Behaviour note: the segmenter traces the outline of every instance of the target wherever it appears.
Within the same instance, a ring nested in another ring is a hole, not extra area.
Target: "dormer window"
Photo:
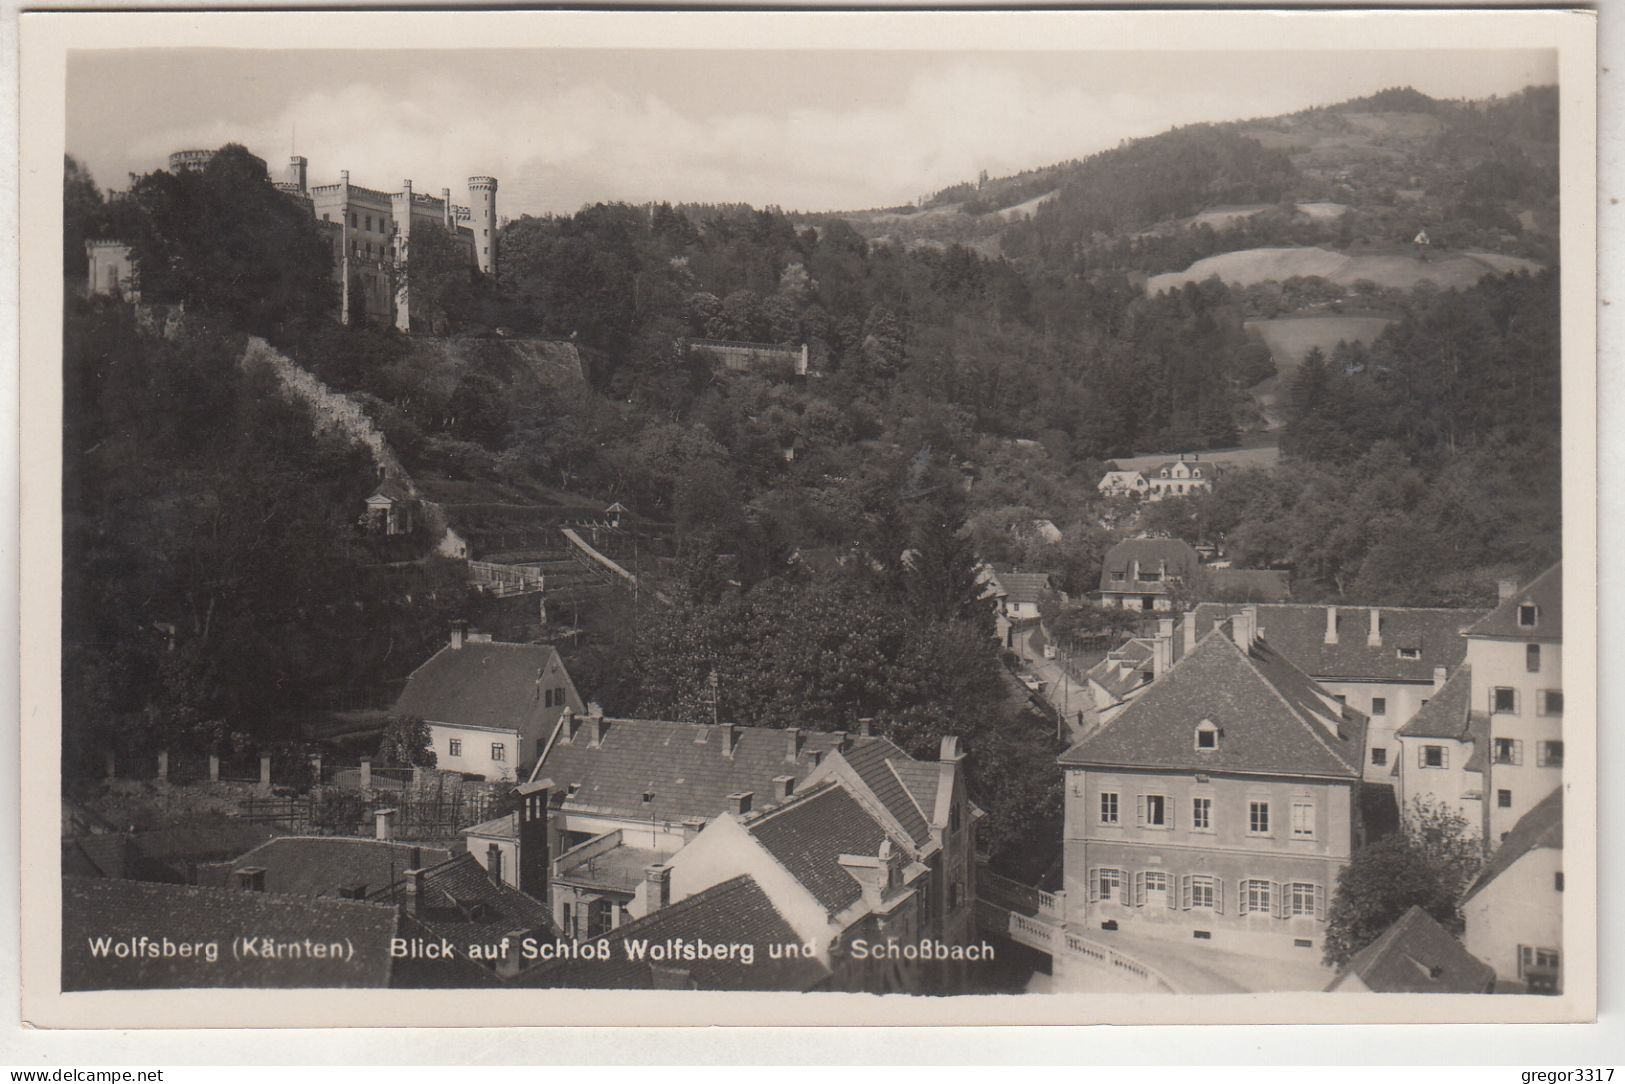
[[[1201,473],[1200,469],[1194,469],[1191,473],[1192,478],[1201,478]]]
[[[1195,731],[1195,749],[1200,750],[1213,750],[1217,748],[1220,733],[1219,728],[1208,719],[1204,719],[1198,725]]]
[[[1538,620],[1538,607],[1532,603],[1521,603],[1518,608],[1518,625],[1522,628],[1533,628],[1537,626]]]
[[[1418,660],[1421,656],[1421,652],[1420,648],[1412,647],[1401,647],[1397,649],[1398,658],[1405,660]]]

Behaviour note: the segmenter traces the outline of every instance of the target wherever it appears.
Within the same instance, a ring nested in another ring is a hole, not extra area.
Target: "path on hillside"
[[[1035,625],[1018,633],[1015,639],[1018,653],[1040,680],[1044,682],[1044,695],[1067,725],[1071,742],[1077,743],[1098,727],[1099,723],[1092,697],[1086,685],[1073,680],[1058,660],[1045,659],[1041,648],[1031,642],[1040,628]]]

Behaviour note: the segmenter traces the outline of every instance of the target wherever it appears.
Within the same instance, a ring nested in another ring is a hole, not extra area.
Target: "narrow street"
[[[1059,659],[1049,661],[1043,657],[1043,649],[1033,641],[1040,628],[1036,624],[1017,633],[1015,637],[1016,650],[1028,667],[1044,684],[1043,694],[1066,722],[1072,742],[1080,741],[1099,725],[1092,698],[1086,685],[1073,680],[1066,672]]]

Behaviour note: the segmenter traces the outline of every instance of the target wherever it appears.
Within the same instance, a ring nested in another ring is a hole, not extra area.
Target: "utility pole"
[[[719,725],[719,679],[714,664],[709,673],[707,681],[709,688],[709,697],[711,705],[714,726]]]

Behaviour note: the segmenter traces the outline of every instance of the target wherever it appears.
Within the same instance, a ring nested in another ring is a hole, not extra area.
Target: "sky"
[[[994,177],[1079,157],[1179,125],[1277,115],[1407,84],[1438,98],[1480,98],[1556,81],[1555,50],[1475,50],[1124,52],[569,50],[274,50],[168,49],[72,51],[67,83],[67,149],[106,187],[123,188],[130,173],[162,168],[170,150],[241,142],[268,161],[279,179],[290,152],[309,158],[309,183],[331,183],[347,168],[354,184],[395,192],[408,177],[417,191],[466,198],[466,177],[491,174],[499,179],[499,215],[568,213],[596,201],[741,202],[801,211],[856,210],[901,204],[988,171]]]

